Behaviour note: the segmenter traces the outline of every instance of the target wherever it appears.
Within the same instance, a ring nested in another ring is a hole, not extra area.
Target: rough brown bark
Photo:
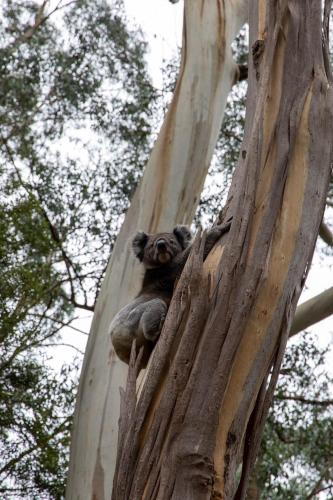
[[[259,446],[262,429],[272,397],[295,308],[306,277],[323,213],[332,159],[331,145],[333,96],[323,57],[321,3],[308,0],[253,0],[250,5],[250,43],[252,48],[249,66],[249,89],[245,136],[240,159],[233,180],[226,207],[219,222],[233,217],[230,233],[225,236],[202,265],[203,242],[197,239],[174,295],[164,327],[139,394],[129,389],[123,396],[118,457],[112,499],[202,500],[217,498],[242,500],[245,496],[249,477]],[[241,463],[241,479],[236,485],[236,471]]]

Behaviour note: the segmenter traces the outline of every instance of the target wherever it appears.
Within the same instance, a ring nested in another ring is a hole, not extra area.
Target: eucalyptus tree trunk
[[[197,238],[173,297],[163,329],[140,388],[136,390],[137,361],[133,349],[127,387],[122,400],[117,464],[112,499],[206,500],[213,498],[244,500],[251,470],[257,453],[263,426],[272,397],[296,305],[306,277],[323,213],[332,160],[333,95],[326,48],[322,41],[321,0],[251,0],[250,5],[250,41],[249,82],[245,137],[226,206],[218,218],[221,223],[232,218],[231,229],[214,248],[206,261],[202,262],[204,239]]]
[[[228,93],[237,76],[238,69],[232,58],[230,45],[246,18],[245,0],[185,0],[183,43],[180,72],[173,98],[140,185],[137,189],[116,242],[97,303],[83,365],[79,386],[72,437],[70,468],[66,499],[99,499],[110,498],[116,458],[120,404],[119,388],[125,385],[128,367],[117,358],[111,346],[109,326],[115,313],[135,296],[140,287],[142,278],[139,266],[135,262],[128,242],[139,228],[149,232],[170,230],[175,223],[191,223],[196,208],[218,136]]]

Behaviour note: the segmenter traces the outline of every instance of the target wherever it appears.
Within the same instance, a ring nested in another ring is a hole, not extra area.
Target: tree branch
[[[0,470],[0,475],[6,472],[10,473],[11,469],[25,456],[30,454],[31,453],[39,447],[39,443],[35,444],[24,450],[18,455],[5,464]],[[65,428],[66,424],[70,422],[71,418],[72,417],[66,417],[63,422],[53,430],[53,432],[47,436],[46,440],[47,442],[49,441]]]
[[[71,325],[70,323],[56,319],[51,316],[49,316],[45,314],[31,313],[27,313],[31,316],[43,318],[48,319],[65,327],[71,328],[71,329],[87,336],[89,333],[82,330],[78,328]],[[79,316],[72,318],[71,317],[70,322],[71,322],[79,318],[77,317]]]
[[[20,171],[15,162],[14,157],[6,139],[1,135],[1,139],[4,145],[11,163],[13,166],[19,181],[24,190],[35,200],[39,211],[49,228],[51,237],[56,244],[60,252],[67,271],[68,281],[70,285],[71,294],[69,298],[66,294],[62,294],[64,298],[72,303],[76,307],[91,311],[94,311],[94,305],[90,306],[88,303],[87,293],[83,285],[81,276],[77,271],[76,266],[68,255],[65,249],[61,238],[57,229],[50,219],[43,205],[43,201],[36,187],[32,186],[23,179]],[[74,279],[76,279],[80,285],[84,298],[84,303],[80,304],[76,299],[74,283]]]
[[[60,10],[65,8],[74,3],[78,0],[72,0],[62,6],[61,4],[63,0],[60,0],[54,9],[44,16],[46,6],[49,0],[44,0],[37,12],[35,18],[34,24],[28,27],[25,32],[16,38],[11,45],[14,49],[19,44],[28,42],[33,36],[36,32],[54,13]]]
[[[290,337],[309,327],[333,314],[333,286],[318,295],[298,306],[296,312],[291,328]]]
[[[275,398],[281,400],[288,400],[295,401],[306,404],[322,406],[328,406],[333,405],[333,399],[323,400],[309,399],[302,396],[296,395],[276,395]]]
[[[319,235],[324,242],[328,245],[332,247],[333,247],[333,234],[327,224],[323,221],[322,221],[320,225],[319,231]]]
[[[322,473],[311,491],[304,500],[310,500],[315,497],[317,497],[318,493],[319,493],[328,489],[332,488],[333,486],[332,484],[328,486],[322,486],[323,481],[328,479],[330,475],[332,467],[328,466]]]
[[[49,343],[47,344],[43,344],[43,347],[59,347],[57,346],[65,347],[69,347],[75,350],[80,354],[83,356],[84,355],[84,351],[82,351],[77,347],[72,344],[66,343]]]

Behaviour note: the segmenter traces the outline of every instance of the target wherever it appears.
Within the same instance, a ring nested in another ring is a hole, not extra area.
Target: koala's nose
[[[161,238],[156,242],[158,250],[165,250],[166,246],[166,240],[165,240],[162,238]]]

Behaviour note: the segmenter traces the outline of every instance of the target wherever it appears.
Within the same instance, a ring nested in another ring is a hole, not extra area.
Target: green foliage
[[[71,427],[74,402],[74,383],[69,369],[63,369],[57,379],[50,371],[41,365],[40,358],[35,360],[31,353],[27,353],[29,358],[18,357],[10,363],[1,365],[0,416],[1,462],[0,472],[2,479],[0,487],[1,498],[62,498],[68,465],[69,432]]]
[[[59,331],[73,320],[75,307],[92,311],[114,239],[147,157],[151,132],[154,93],[145,68],[146,45],[140,32],[128,29],[122,1],[84,0],[58,3],[5,0],[2,4],[0,35],[0,127],[1,154],[0,233],[1,302],[0,343],[1,348],[0,385],[1,428],[0,435],[0,498],[63,498],[68,455],[69,427],[72,413],[75,375],[64,371],[60,376],[45,366],[43,355],[47,344],[60,342]]]
[[[285,356],[273,404],[265,429],[261,452],[256,468],[255,477],[263,498],[270,498],[274,500],[283,500],[287,499],[300,500],[315,498],[317,493],[322,490],[331,498],[333,494],[333,453],[331,444],[333,439],[333,425],[332,414],[333,402],[330,390],[333,380],[325,371],[324,366],[328,350],[317,348],[318,340],[307,333],[303,333],[299,339],[288,346]]]

